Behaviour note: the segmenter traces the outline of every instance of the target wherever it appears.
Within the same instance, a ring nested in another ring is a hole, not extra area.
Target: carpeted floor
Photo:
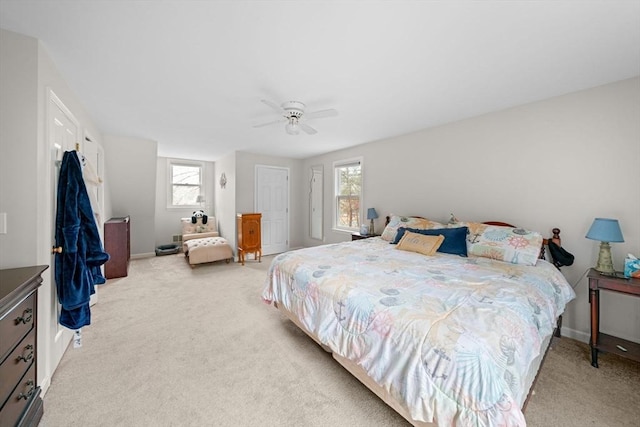
[[[271,257],[264,257],[262,264],[251,260],[244,266],[221,262],[190,268],[181,254],[132,260],[129,277],[110,280],[99,288],[99,303],[92,307],[93,325],[83,328],[83,347],[67,350],[44,399],[43,427],[84,426],[404,426],[410,425],[362,385],[274,308],[263,303],[260,296]],[[590,366],[588,348],[585,344],[565,338],[554,341],[526,412],[529,427],[572,426],[637,426],[640,416],[640,364],[604,354],[599,358],[600,370]]]

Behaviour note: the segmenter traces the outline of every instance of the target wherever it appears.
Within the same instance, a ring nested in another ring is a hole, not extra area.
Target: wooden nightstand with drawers
[[[640,362],[640,344],[606,334],[600,332],[600,290],[605,290],[637,297],[640,297],[640,279],[629,279],[604,275],[592,268],[589,271],[587,276],[589,281],[589,298],[591,317],[591,335],[590,339],[591,355],[591,365],[598,368],[598,354],[600,351],[611,353]]]
[[[43,414],[43,404],[36,375],[37,357],[37,290],[42,282],[41,274],[49,267],[47,265],[7,269],[0,270],[0,416],[0,426],[37,426]]]

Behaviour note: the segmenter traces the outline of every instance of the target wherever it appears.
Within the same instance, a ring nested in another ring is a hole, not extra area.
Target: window
[[[181,160],[170,160],[168,162],[168,177],[169,181],[168,188],[168,207],[181,208],[199,207],[203,198],[204,193],[203,188],[203,175],[204,167],[201,162],[192,162]]]
[[[360,223],[362,216],[361,208],[362,190],[362,163],[360,159],[334,163],[335,179],[335,216],[334,220],[335,228],[339,230],[352,231],[359,231]]]

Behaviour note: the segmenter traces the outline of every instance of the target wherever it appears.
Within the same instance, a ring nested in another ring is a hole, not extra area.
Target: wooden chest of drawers
[[[43,407],[36,375],[37,345],[37,289],[42,281],[41,275],[49,266],[28,267],[0,270],[0,380],[0,426],[36,426],[43,414]]]
[[[240,262],[244,265],[245,259],[247,253],[254,253],[255,260],[261,261],[261,256],[262,252],[261,247],[261,213],[245,213],[243,214],[237,214],[237,234],[238,256]]]
[[[112,218],[104,223],[104,239],[105,251],[109,254],[110,258],[105,264],[105,278],[109,279],[123,277],[127,277],[130,258],[130,216],[122,217]]]

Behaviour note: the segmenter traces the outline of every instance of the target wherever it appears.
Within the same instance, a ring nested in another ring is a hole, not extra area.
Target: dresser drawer
[[[20,343],[0,366],[0,377],[2,380],[0,383],[0,405],[2,405],[10,394],[15,386],[29,368],[35,359],[35,352],[36,338],[35,329],[32,329],[27,336]]]
[[[32,293],[15,308],[8,313],[5,317],[0,320],[0,361],[4,360],[8,352],[12,350],[17,343],[34,327],[36,294]]]
[[[0,426],[11,426],[16,424],[25,408],[31,403],[31,401],[39,395],[40,390],[36,383],[35,372],[36,363],[32,363],[27,372],[14,389],[9,398],[5,403],[0,410]]]

